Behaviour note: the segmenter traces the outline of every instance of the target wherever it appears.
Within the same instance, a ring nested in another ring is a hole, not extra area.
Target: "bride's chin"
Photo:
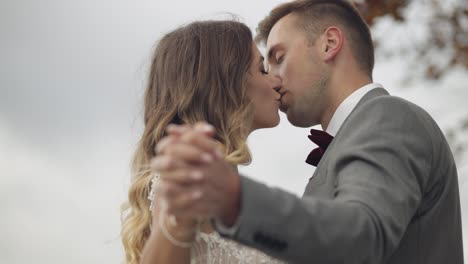
[[[280,118],[278,114],[274,119],[269,120],[269,121],[262,124],[253,124],[249,134],[257,130],[271,128],[273,128],[279,125],[280,121]]]
[[[271,125],[266,128],[272,128],[278,126],[280,122],[280,116],[278,112],[277,112],[273,119],[272,120]]]
[[[272,122],[271,126],[265,127],[268,128],[273,128],[279,125],[280,121],[279,114],[278,117],[273,121],[275,122]]]

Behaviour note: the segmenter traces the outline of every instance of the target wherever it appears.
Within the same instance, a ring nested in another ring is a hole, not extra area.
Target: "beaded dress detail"
[[[272,258],[257,250],[240,244],[232,240],[223,238],[216,232],[209,233],[198,232],[196,238],[196,239],[191,248],[191,259],[190,264],[251,264],[260,263],[283,264],[287,263]],[[151,189],[148,198],[150,201],[150,211],[152,211],[155,194],[155,187],[159,178],[157,174],[152,180]]]

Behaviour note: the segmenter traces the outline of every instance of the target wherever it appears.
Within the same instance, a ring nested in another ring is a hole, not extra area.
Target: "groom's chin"
[[[288,111],[285,113],[290,124],[291,124],[294,126],[304,128],[308,128],[317,125],[318,123],[307,119],[307,118],[293,114],[293,112],[292,111]]]
[[[279,109],[280,111],[286,114],[288,108],[283,104],[280,104]]]

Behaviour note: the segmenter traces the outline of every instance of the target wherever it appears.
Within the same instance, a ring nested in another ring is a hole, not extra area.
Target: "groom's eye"
[[[282,63],[284,56],[284,54],[278,54],[277,52],[276,57],[276,63],[278,64]]]

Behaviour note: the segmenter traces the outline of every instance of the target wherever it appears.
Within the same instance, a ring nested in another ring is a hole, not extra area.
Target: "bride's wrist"
[[[166,216],[166,220],[167,224],[177,227],[182,230],[192,230],[197,228],[198,222],[196,219],[192,219],[176,217],[172,216]]]
[[[196,238],[197,233],[199,228],[192,228],[188,229],[182,226],[178,226],[175,217],[165,215],[164,213],[160,213],[158,219],[155,223],[158,227],[158,232],[152,232],[152,234],[158,234],[157,236],[161,235],[172,244],[175,246],[183,248],[191,248]]]
[[[175,218],[174,216],[165,216],[163,222],[164,226],[167,230],[171,234],[177,239],[187,242],[191,242],[195,241],[198,225],[196,220],[182,219]]]

